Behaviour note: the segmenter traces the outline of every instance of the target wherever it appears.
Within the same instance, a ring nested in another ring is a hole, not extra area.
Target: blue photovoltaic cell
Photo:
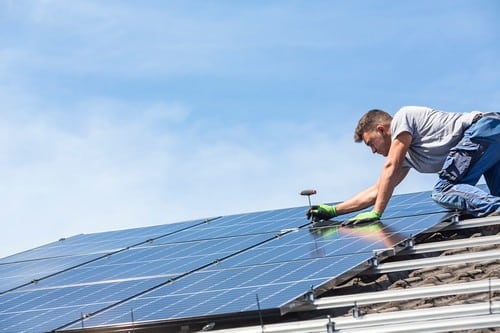
[[[415,217],[407,217],[399,219],[387,219],[383,223],[357,227],[341,227],[335,226],[316,228],[305,228],[282,237],[245,252],[236,257],[229,259],[219,264],[223,267],[232,267],[236,265],[255,265],[261,263],[277,262],[306,259],[312,259],[333,256],[341,256],[349,254],[362,253],[366,252],[371,253],[375,250],[389,248],[412,236],[416,235],[438,223],[446,214],[442,213]]]
[[[306,211],[304,207],[293,208],[244,214],[222,217],[208,223],[199,228],[194,228],[177,233],[168,238],[158,240],[154,244],[169,242],[181,242],[204,239],[214,239],[252,234],[271,233],[277,233],[284,229],[295,228],[308,223],[305,217]]]
[[[371,257],[369,253],[364,253],[344,256],[301,261],[294,261],[255,266],[224,269],[207,270],[193,274],[174,283],[158,289],[153,292],[137,298],[130,302],[120,305],[85,322],[86,327],[122,323],[130,320],[130,309],[133,309],[135,320],[140,321],[158,320],[167,318],[174,319],[257,310],[256,294],[259,295],[261,309],[268,309],[277,308],[291,301],[298,295],[302,295],[313,286],[324,284],[330,280],[332,276],[337,276],[350,270]]]
[[[31,289],[27,291],[15,291],[0,296],[0,332],[44,332],[49,331],[64,323],[80,317],[82,313],[91,313],[122,300],[125,295],[138,293],[164,281],[167,277],[139,280],[110,282],[106,283],[61,286],[57,288],[39,289]]]
[[[11,264],[0,264],[0,293],[3,293],[11,289],[49,275],[88,261],[89,261],[99,257],[99,255],[83,255],[67,257],[59,257],[28,261],[9,263]]]
[[[90,263],[55,276],[39,284],[46,288],[77,283],[91,284],[101,281],[128,279],[136,279],[163,276],[177,276],[196,269],[228,255],[232,254],[252,245],[269,238],[269,235],[250,235],[239,237],[229,238],[218,240],[204,240],[185,243],[134,248],[116,254],[107,258]]]
[[[399,217],[411,216],[446,212],[447,210],[437,204],[432,200],[430,190],[425,192],[422,192],[407,194],[393,196],[389,202],[383,215],[384,219]],[[349,214],[343,215],[341,219],[347,219],[354,216],[360,212],[356,212]]]
[[[90,262],[107,254],[123,250],[130,246],[165,235],[173,234],[178,231],[186,230],[203,222],[199,221],[171,224],[166,225],[107,232],[85,235],[79,235],[1,259],[0,264],[0,294],[10,289],[24,285],[35,280],[39,280],[56,273]]]
[[[306,207],[300,207],[220,217],[209,221],[203,220],[87,235],[80,235],[0,260],[0,283],[3,291],[15,286],[23,286],[0,295],[0,332],[42,332],[62,328],[66,329],[131,323],[131,312],[135,322],[162,321],[253,311],[257,309],[256,293],[262,310],[278,310],[307,293],[312,288],[318,288],[366,263],[373,255],[373,251],[390,247],[437,224],[448,213],[432,202],[429,192],[393,196],[380,224],[350,228],[331,225],[312,229],[305,217]],[[36,283],[23,284],[40,277],[51,276]],[[81,322],[81,314],[93,314]],[[348,214],[342,218],[349,218],[355,214]]]
[[[113,231],[91,234],[82,234],[67,238],[39,247],[0,259],[0,264],[33,260],[37,259],[93,253],[107,253],[119,250],[156,237],[192,227],[202,222],[203,220],[169,224],[124,230]]]

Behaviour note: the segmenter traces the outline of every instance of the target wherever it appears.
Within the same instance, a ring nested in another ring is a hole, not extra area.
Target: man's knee
[[[457,193],[453,190],[454,185],[446,180],[442,179],[435,185],[430,197],[438,204],[446,209],[455,210],[455,209],[462,210],[466,210],[466,204],[464,198]]]

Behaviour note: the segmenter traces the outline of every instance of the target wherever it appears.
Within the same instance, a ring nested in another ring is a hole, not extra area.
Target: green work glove
[[[336,208],[337,207],[324,204],[319,204],[321,205],[314,205],[307,211],[306,215],[308,219],[312,219],[313,221],[326,220],[330,219],[337,216]]]
[[[374,222],[380,220],[380,219],[382,215],[375,211],[373,210],[369,212],[364,212],[359,214],[352,218],[347,220],[342,223],[343,226],[351,225],[355,225],[361,223],[365,223]]]

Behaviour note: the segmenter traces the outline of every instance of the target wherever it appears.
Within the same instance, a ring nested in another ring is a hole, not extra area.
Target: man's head
[[[372,152],[387,156],[391,143],[391,136],[390,125],[393,118],[386,112],[378,109],[374,109],[369,111],[360,119],[356,128],[354,136],[355,142],[363,142],[372,149]]]

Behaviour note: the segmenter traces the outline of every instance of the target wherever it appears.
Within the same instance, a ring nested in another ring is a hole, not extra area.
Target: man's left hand
[[[349,225],[355,225],[361,223],[367,223],[376,221],[380,220],[380,219],[382,215],[379,213],[375,211],[371,211],[369,212],[364,212],[359,214],[354,217],[343,222],[342,225],[346,226]]]

